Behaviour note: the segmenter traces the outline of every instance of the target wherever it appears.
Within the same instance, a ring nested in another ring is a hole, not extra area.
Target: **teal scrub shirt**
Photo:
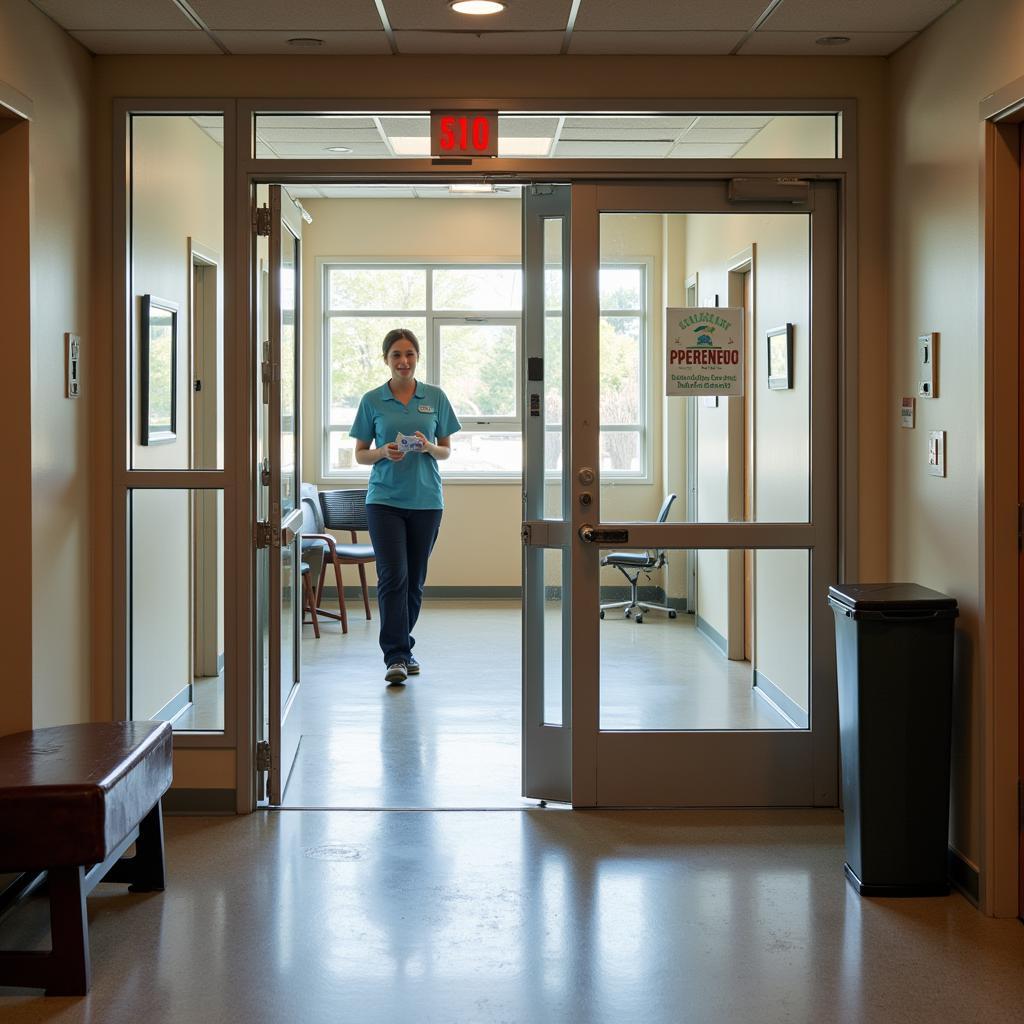
[[[412,435],[420,431],[433,443],[440,437],[448,437],[460,429],[461,425],[443,391],[438,387],[417,381],[413,396],[405,406],[393,396],[387,383],[364,394],[361,400],[349,436],[379,447],[396,440],[397,434]],[[406,509],[440,509],[444,507],[440,472],[436,458],[424,452],[408,452],[402,460],[381,459],[371,467],[366,504],[383,504]]]

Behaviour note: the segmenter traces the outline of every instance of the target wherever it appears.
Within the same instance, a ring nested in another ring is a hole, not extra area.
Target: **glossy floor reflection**
[[[313,639],[311,626],[304,626],[302,688],[296,711],[300,718],[301,744],[284,796],[284,806],[384,808],[501,808],[521,806],[521,607],[518,601],[432,601],[426,601],[418,628],[416,654],[424,669],[403,688],[385,687],[376,616],[367,622],[357,601],[350,602],[349,634],[343,636],[336,622],[321,624],[321,639]],[[666,728],[789,728],[788,722],[752,692],[749,662],[730,662],[694,628],[692,617],[683,615],[674,620],[649,616],[642,625],[610,615],[601,624],[601,726],[613,729]],[[551,601],[545,615],[546,721],[561,721],[561,606]]]
[[[669,1024],[979,1022],[1019,1021],[1024,997],[1024,926],[983,917],[961,897],[899,901],[859,899],[843,878],[841,819],[837,812],[586,812],[548,809],[507,812],[365,812],[271,811],[240,818],[167,820],[169,887],[163,895],[130,896],[119,886],[101,886],[89,903],[94,971],[92,995],[76,1000],[5,991],[0,1006],[2,1020],[162,1024],[309,1021],[430,1024],[588,1022]],[[46,941],[44,900],[34,899],[3,923],[2,945]]]

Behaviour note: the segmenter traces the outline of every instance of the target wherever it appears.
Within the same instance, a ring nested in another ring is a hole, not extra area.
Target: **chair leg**
[[[367,620],[371,620],[370,604],[369,603],[367,582],[364,563],[359,563],[358,568],[360,577],[364,606]]]
[[[347,634],[348,628],[347,608],[344,595],[344,591],[340,565],[335,559],[334,564],[334,569],[342,627],[343,634]]]
[[[305,603],[310,612],[315,638],[320,639],[320,633],[315,599],[312,585],[309,573],[302,573],[303,585],[303,590]]]

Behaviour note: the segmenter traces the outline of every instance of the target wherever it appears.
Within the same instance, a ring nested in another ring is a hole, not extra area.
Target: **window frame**
[[[464,432],[522,432],[520,363],[523,340],[522,308],[516,313],[506,310],[434,310],[431,272],[436,269],[501,269],[521,266],[521,262],[495,258],[461,260],[316,256],[321,329],[317,357],[321,388],[318,405],[320,449],[319,468],[321,481],[362,481],[368,478],[369,468],[358,466],[338,470],[330,468],[331,435],[338,432],[347,437],[352,424],[335,426],[330,423],[330,327],[332,319],[341,315],[390,318],[395,322],[413,318],[426,320],[426,330],[420,340],[427,357],[428,373],[423,380],[438,385],[441,361],[439,330],[440,323],[486,321],[516,324],[516,417],[462,418]],[[399,268],[425,270],[426,308],[414,310],[332,310],[328,304],[330,271],[339,265],[350,269]],[[639,471],[604,471],[601,478],[620,484],[650,484],[654,458],[648,447],[651,437],[650,379],[652,371],[651,322],[653,277],[651,256],[604,260],[601,265],[638,268],[641,273],[641,310],[600,310],[599,316],[637,317],[640,322],[640,422],[600,427],[602,432],[640,432],[641,467]],[[473,484],[521,483],[523,471],[458,471],[441,464],[444,483]],[[545,315],[561,315],[561,311],[545,310]],[[558,472],[551,471],[552,480]]]

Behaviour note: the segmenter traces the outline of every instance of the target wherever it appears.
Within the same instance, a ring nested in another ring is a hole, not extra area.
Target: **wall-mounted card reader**
[[[66,383],[65,392],[67,398],[78,398],[81,392],[80,371],[80,336],[65,332],[65,371]]]
[[[929,437],[928,474],[937,476],[946,477],[946,431],[931,431]]]
[[[933,398],[937,396],[937,362],[938,334],[934,332],[918,336],[917,342],[918,350],[918,395],[923,398]]]

